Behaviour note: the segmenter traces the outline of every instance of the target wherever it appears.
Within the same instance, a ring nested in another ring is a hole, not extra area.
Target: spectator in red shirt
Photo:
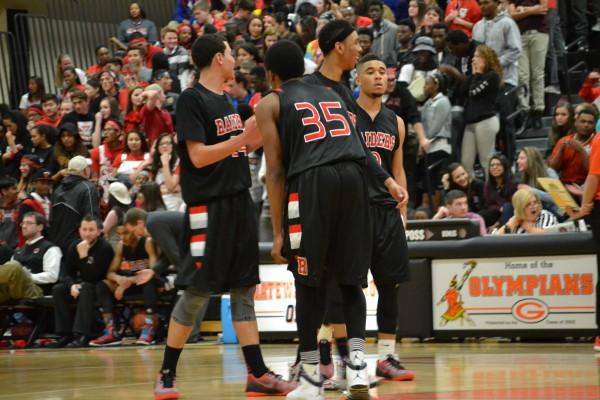
[[[124,128],[125,134],[133,130],[138,130],[141,124],[141,117],[140,112],[143,105],[144,96],[143,98],[144,87],[138,86],[130,90],[128,98],[127,111],[124,122]]]
[[[481,10],[476,0],[451,0],[446,7],[445,16],[445,21],[448,26],[448,30],[462,30],[470,39],[472,35],[472,29],[475,23],[479,21],[482,17]]]
[[[591,140],[594,134],[597,116],[593,111],[585,109],[578,114],[575,120],[575,133],[564,137],[557,142],[548,161],[549,166],[560,173],[560,180],[566,184],[582,184],[587,176],[589,165],[589,156]],[[581,195],[581,189],[577,191],[570,190],[573,194]]]
[[[152,68],[153,66],[152,59],[155,53],[160,53],[164,50],[160,47],[149,44],[144,36],[138,32],[134,32],[130,37],[128,44],[129,48],[140,48],[144,50],[144,63],[147,68]],[[126,56],[123,62],[125,64],[130,63]]]
[[[127,184],[133,184],[136,180],[138,174],[153,162],[150,156],[148,143],[142,133],[135,131],[130,131],[125,138],[125,144],[121,156],[116,158],[113,164],[113,176],[116,176],[121,181]]]
[[[42,107],[44,114],[43,118],[37,122],[37,125],[49,125],[57,128],[59,127],[62,116],[59,110],[59,102],[57,96],[53,94],[46,94],[42,99]]]
[[[143,95],[146,103],[140,108],[141,126],[151,147],[157,138],[163,133],[174,133],[174,129],[172,119],[168,112],[162,109],[165,101],[165,96],[160,86],[155,84],[149,86],[144,90]]]
[[[97,177],[99,185],[105,189],[104,193],[106,198],[108,195],[108,187],[110,183],[110,179],[113,175],[113,164],[120,157],[124,147],[121,135],[122,131],[121,126],[114,120],[108,120],[105,124],[102,133],[103,143],[91,151],[90,156],[92,161],[91,168],[94,177]]]
[[[579,92],[579,96],[586,101],[592,103],[600,96],[600,87],[598,84],[600,80],[600,72],[596,71],[591,71],[588,76],[584,82]]]
[[[87,76],[91,77],[92,76],[98,74],[104,70],[106,65],[110,58],[110,53],[108,48],[104,45],[100,45],[96,47],[95,52],[97,60],[97,63],[89,67],[86,72]]]

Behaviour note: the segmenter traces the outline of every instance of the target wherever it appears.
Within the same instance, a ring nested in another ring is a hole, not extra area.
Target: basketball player
[[[324,57],[319,71],[304,78],[307,82],[324,85],[331,88],[339,94],[355,121],[359,108],[348,87],[342,81],[344,73],[354,68],[361,51],[358,39],[358,35],[350,23],[343,20],[337,20],[329,23],[322,28],[318,36],[319,45]],[[361,138],[363,145],[367,154],[367,172],[371,176],[369,180],[387,189],[391,196],[402,206],[408,202],[408,195],[406,190],[391,177],[390,173],[381,167]],[[347,335],[345,330],[343,313],[339,312],[339,307],[329,307],[325,317],[325,323],[333,327],[337,347],[339,354],[342,359],[341,366],[338,370],[339,381],[345,380],[344,373],[343,360],[348,356]],[[320,352],[323,356],[321,368],[323,375],[327,380],[326,387],[336,389],[329,380],[333,374],[333,364],[329,355],[329,350],[325,349]],[[341,305],[342,299],[333,282],[329,291],[328,304],[336,304]],[[325,340],[321,341],[326,343],[326,349],[329,345]],[[322,337],[327,338],[328,334]]]
[[[211,293],[231,292],[232,318],[248,370],[246,396],[285,395],[297,386],[283,380],[267,369],[261,354],[254,305],[255,286],[258,282],[258,246],[256,213],[248,190],[251,185],[247,153],[260,145],[260,137],[255,124],[244,129],[239,115],[222,91],[225,83],[233,78],[234,59],[228,44],[219,34],[208,34],[197,39],[192,46],[192,58],[200,73],[198,82],[181,94],[177,106],[177,127],[179,151],[181,156],[181,183],[183,199],[187,205],[186,231],[187,251],[175,284],[185,288],[172,313],[162,367],[155,384],[155,399],[178,399],[179,394],[175,387],[176,368],[179,357],[191,331],[198,311],[209,299]]]
[[[319,362],[317,331],[322,322],[327,282],[334,277],[339,286],[344,302],[344,311],[349,340],[349,358],[347,362],[348,388],[354,399],[368,398],[369,381],[364,356],[366,306],[361,284],[365,281],[370,259],[370,247],[368,195],[364,172],[365,152],[341,98],[332,90],[307,83],[301,79],[304,70],[303,53],[294,42],[283,40],[273,45],[266,54],[265,63],[274,92],[265,97],[256,108],[257,123],[262,134],[267,166],[267,186],[272,212],[273,244],[272,255],[276,262],[289,264],[290,271],[294,274],[296,291],[296,308],[301,366],[299,377],[300,385],[288,395],[288,399],[324,399]]]
[[[370,186],[371,220],[373,231],[373,249],[371,263],[371,269],[378,292],[377,318],[378,328],[378,356],[376,376],[389,380],[400,381],[414,379],[414,373],[405,369],[399,362],[395,355],[397,312],[397,292],[399,283],[408,279],[408,250],[402,218],[406,219],[406,207],[402,207],[401,214],[397,208],[397,203],[383,186],[372,178]],[[387,83],[387,72],[385,63],[377,56],[369,54],[359,60],[357,68],[357,83],[359,87],[357,127],[367,146],[384,169],[389,173],[405,188],[407,184],[403,166],[403,154],[402,147],[405,137],[404,121],[382,103],[382,99]]]

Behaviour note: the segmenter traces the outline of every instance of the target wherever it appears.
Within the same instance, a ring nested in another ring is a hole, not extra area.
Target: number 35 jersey
[[[366,157],[358,135],[348,115],[348,111],[341,98],[332,89],[307,83],[298,79],[285,82],[277,92],[280,100],[279,121],[279,131],[283,152],[283,158],[288,180],[309,169],[329,164],[347,161],[355,161],[362,162]]]

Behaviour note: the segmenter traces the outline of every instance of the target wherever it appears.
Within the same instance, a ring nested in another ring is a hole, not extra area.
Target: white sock
[[[390,355],[394,355],[395,353],[395,345],[396,343],[394,339],[379,339],[377,348],[378,350],[378,359],[381,360],[386,360],[389,354]]]
[[[303,362],[302,367],[307,375],[311,377],[314,377],[317,373],[319,366],[319,364],[312,364],[304,363]]]
[[[330,326],[324,325],[323,324],[319,330],[318,335],[317,341],[326,340],[331,343],[333,340],[333,328]]]

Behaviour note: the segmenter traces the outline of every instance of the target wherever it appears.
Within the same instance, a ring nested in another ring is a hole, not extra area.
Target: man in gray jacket
[[[522,49],[522,43],[519,28],[513,19],[505,11],[499,12],[499,0],[479,0],[483,18],[474,25],[472,38],[476,41],[484,44],[492,48],[497,54],[504,71],[503,82],[512,87],[517,86],[518,82],[518,61],[520,57]]]
[[[369,4],[368,12],[370,17],[373,21],[373,43],[371,49],[373,53],[383,60],[387,67],[396,66],[397,60],[398,43],[397,38],[397,25],[387,20],[383,19],[383,9],[384,5],[381,0],[372,0]]]

